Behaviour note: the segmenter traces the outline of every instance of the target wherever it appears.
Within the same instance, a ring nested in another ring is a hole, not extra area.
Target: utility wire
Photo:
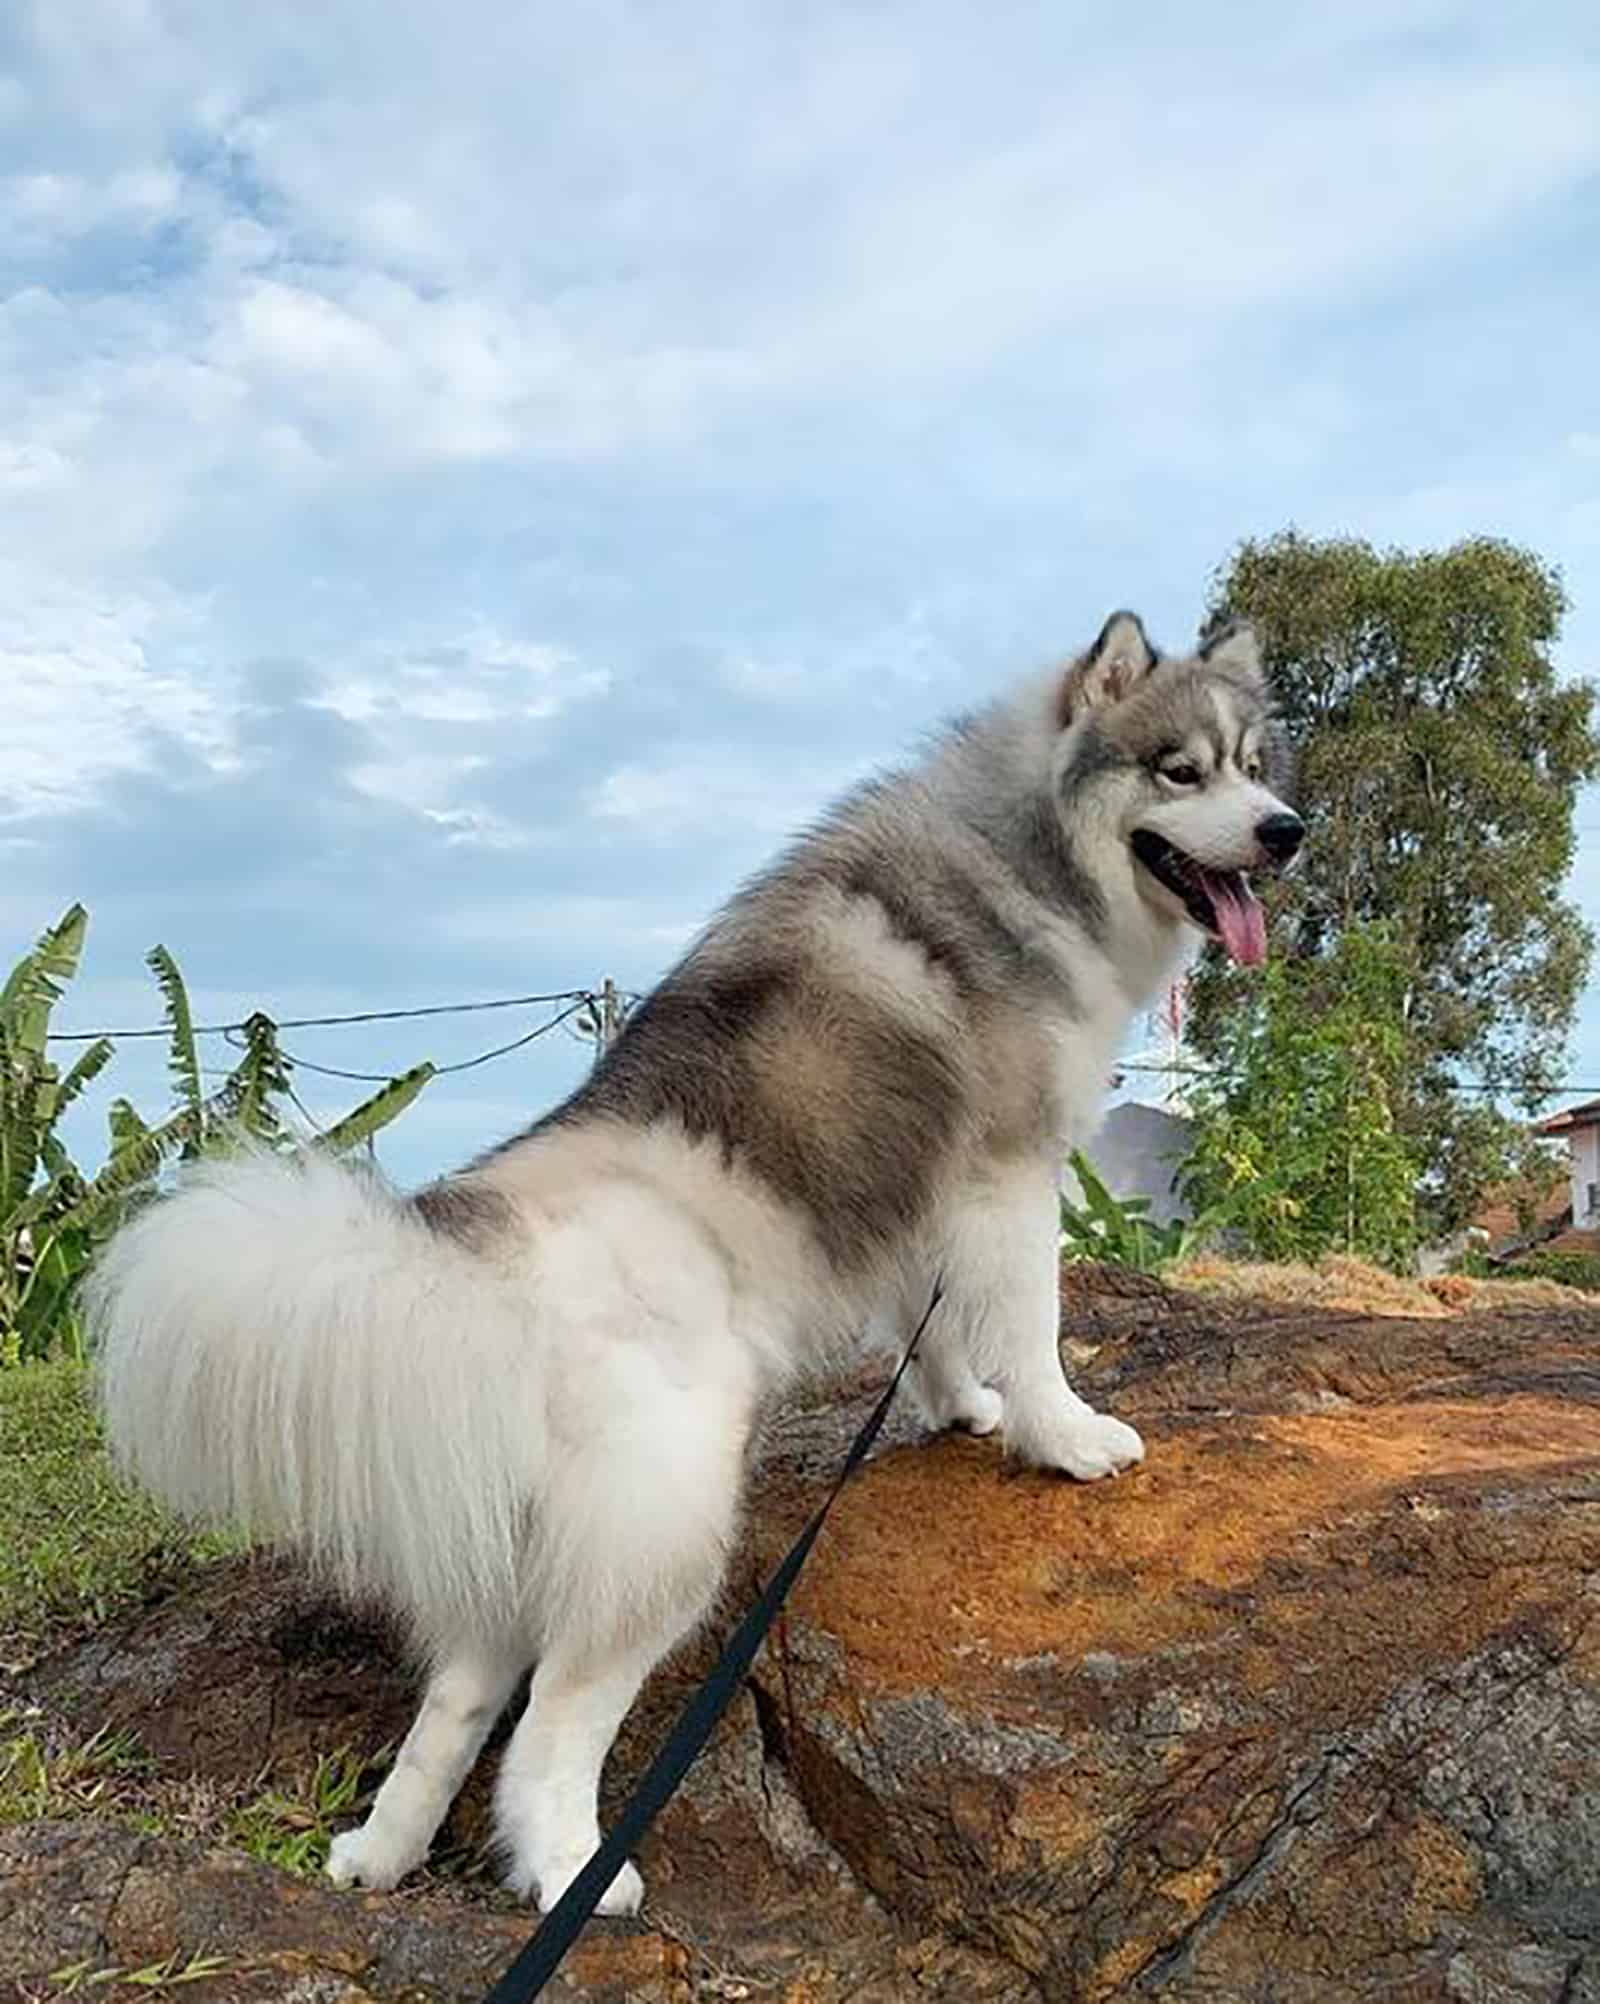
[[[469,1070],[526,1046],[599,1001],[597,992],[585,989],[557,991],[391,1010],[372,1010],[277,1020],[269,1017],[275,1031],[425,1019],[526,1007],[567,1004],[558,1014],[524,1035],[465,1060],[435,1067],[436,1077]],[[169,1037],[169,1025],[97,1032],[50,1032],[50,1041],[88,1044],[103,1038],[113,1041]],[[284,1052],[285,1059],[306,1071],[362,1083],[385,1083],[398,1074],[365,1072],[325,1065]],[[1213,1066],[1126,1060],[1113,1066],[1115,1072],[1179,1073],[1197,1076],[1218,1076]],[[248,1018],[238,1021],[194,1026],[196,1036],[221,1036],[238,1049],[237,1037],[246,1029]],[[1600,1094],[1600,1084],[1567,1083],[1550,1087],[1542,1097],[1580,1097]],[[1455,1081],[1452,1091],[1502,1094],[1507,1087],[1480,1080]],[[640,998],[620,990],[617,998],[629,1006]]]
[[[434,1066],[434,1077],[468,1071],[524,1047],[552,1031],[582,1010],[594,998],[580,993],[564,1010],[520,1037],[480,1053],[470,1059]],[[290,1067],[315,1074],[354,1082],[386,1084],[399,1074],[394,1072],[374,1073],[330,1066],[305,1059],[279,1045],[279,1054]],[[235,1048],[241,1048],[232,1034],[227,1040]]]
[[[406,1020],[587,1000],[591,991],[575,989],[550,993],[525,995],[403,1009],[364,1011],[332,1015],[273,1020],[275,1029],[337,1027],[352,1024]],[[50,1032],[49,1042],[89,1043],[104,1037],[114,1041],[169,1037],[170,1027],[164,1025],[131,1029],[71,1033]],[[245,1030],[248,1018],[232,1022],[194,1026],[194,1035],[227,1035]]]

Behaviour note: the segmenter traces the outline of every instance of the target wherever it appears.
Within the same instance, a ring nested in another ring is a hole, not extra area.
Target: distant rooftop
[[[1534,1124],[1534,1131],[1543,1134],[1562,1134],[1600,1124],[1600,1098],[1595,1098],[1567,1108]]]

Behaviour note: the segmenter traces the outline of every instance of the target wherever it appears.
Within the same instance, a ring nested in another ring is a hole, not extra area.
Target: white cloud
[[[155,163],[133,166],[100,178],[74,173],[39,171],[0,176],[0,247],[11,255],[60,247],[92,231],[146,230],[176,214],[181,195],[181,178],[170,165]]]
[[[1083,39],[1053,88],[1048,24],[972,37],[956,9],[877,20],[824,11],[803,34],[775,12],[725,24],[713,44],[628,8],[586,10],[579,24],[485,7],[408,10],[394,35],[354,4],[330,13],[321,43],[265,14],[191,15],[83,3],[34,14],[62,116],[91,127],[98,172],[58,166],[17,177],[13,213],[64,244],[84,229],[185,222],[189,261],[131,302],[88,372],[110,424],[134,402],[174,427],[207,395],[209,452],[183,454],[178,479],[239,463],[271,483],[285,439],[305,439],[304,473],[674,446],[792,396],[861,396],[991,365],[1020,343],[1064,338],[1063,366],[1082,368],[1157,317],[1188,354],[1224,345],[1229,328],[1274,303],[1300,310],[1488,233],[1529,203],[1578,183],[1600,158],[1600,92],[1575,65],[1392,57],[1374,73],[1375,11],[1316,35],[1276,22],[1253,45],[1132,50],[1116,36]],[[339,64],[350,43],[364,52],[359,89]],[[1189,94],[1169,96],[1181,64]]]
[[[471,775],[482,770],[487,762],[482,755],[432,756],[420,752],[409,756],[382,757],[353,766],[346,775],[356,790],[371,797],[416,809],[435,821],[442,818],[444,810],[437,804],[449,800]]]
[[[572,703],[604,694],[611,678],[604,667],[585,664],[558,647],[510,639],[489,624],[478,624],[459,637],[419,642],[385,651],[353,674],[335,677],[316,700],[348,721],[372,724],[387,718],[430,723],[480,724],[550,719]]]
[[[685,944],[707,915],[680,917],[641,897],[541,892],[527,897],[457,904],[438,918],[439,943],[452,948],[489,945],[502,948],[514,941],[519,955],[538,950],[541,964],[567,970],[563,978],[576,986],[600,979],[584,963],[599,952],[636,959],[642,954],[657,959]]]
[[[29,13],[35,88],[9,108],[14,168],[0,184],[0,233],[38,269],[0,308],[0,491],[27,505],[9,550],[86,602],[140,602],[174,553],[204,544],[221,497],[251,535],[290,519],[319,490],[371,492],[415,467],[439,470],[687,452],[697,442],[801,429],[804,411],[916,399],[1042,341],[1058,343],[1058,376],[1084,403],[1076,473],[1107,523],[1139,507],[1122,488],[1140,463],[1195,475],[1243,453],[1303,477],[1348,418],[1338,385],[1309,385],[1239,427],[1208,416],[1189,394],[1194,366],[1269,308],[1301,313],[1468,242],[1592,170],[1600,151],[1596,87],[1579,67],[1478,55],[1372,54],[1387,32],[1458,20],[1452,8],[1352,9],[1319,27],[1240,12],[1243,45],[1172,34],[1140,51],[1109,29],[1059,44],[1044,17],[978,33],[960,9],[744,16],[711,36],[621,5],[564,16],[416,5],[382,27],[354,0],[327,13],[317,33],[269,10],[180,13],[153,0],[38,0]],[[1061,490],[1061,445],[995,434],[974,444],[969,479],[999,496]],[[853,642],[867,688],[938,652],[898,613],[876,664]],[[54,264],[89,235],[128,239],[130,253],[59,278]],[[729,679],[785,681],[770,642]],[[148,262],[157,225],[179,246]]]
[[[655,838],[678,839],[697,832],[777,837],[790,833],[826,806],[863,768],[858,764],[844,770],[773,773],[769,758],[753,754],[696,757],[660,763],[629,762],[609,772],[590,796],[589,811],[597,820],[630,825]]]
[[[682,437],[703,414],[702,408],[750,386],[753,367],[743,356],[708,345],[643,345],[632,350],[519,290],[504,298],[470,288],[448,293],[371,269],[348,265],[259,278],[245,286],[222,317],[209,348],[210,360],[257,396],[330,440],[338,459],[375,466],[429,460],[472,462],[542,454],[582,457]]]
[[[415,933],[488,969],[532,953],[560,985],[578,959],[654,961],[681,940],[682,880],[631,900],[496,902],[497,883],[599,870],[660,834],[718,882],[944,706],[1072,641],[1120,595],[1190,610],[1230,539],[1284,521],[1427,542],[1486,527],[1567,562],[1573,666],[1591,666],[1596,434],[1588,355],[1593,283],[1561,250],[1600,159],[1600,95],[1575,2],[1515,19],[1453,0],[1359,0],[1329,13],[1236,0],[1217,10],[974,9],[954,0],[710,10],[606,0],[574,11],[471,0],[200,8],[181,0],[17,0],[0,100],[1,812],[51,815],[44,851],[7,846],[7,865],[45,880],[78,808],[176,748],[216,772],[300,729],[319,799],[337,789],[339,855],[261,865],[339,889],[380,879],[404,809],[420,867],[439,866]],[[292,696],[322,718],[241,711],[240,666],[268,656],[303,664]],[[214,935],[266,895],[243,853]]]
[[[530,838],[526,831],[502,816],[482,808],[424,809],[425,817],[443,832],[448,846],[496,851],[521,849],[528,846]]]
[[[232,676],[218,671],[203,610],[172,595],[95,599],[72,585],[0,563],[0,685],[5,688],[5,729],[0,732],[0,817],[61,814],[87,805],[110,778],[146,770],[163,740],[180,745],[216,774],[236,771],[243,785],[251,781],[235,740],[241,699]],[[501,848],[521,845],[526,835],[502,815],[472,799],[474,785],[511,746],[523,745],[570,706],[604,693],[609,674],[557,648],[511,639],[482,624],[458,638],[370,656],[362,670],[330,676],[313,671],[302,700],[358,727],[365,754],[337,777],[370,799],[408,808],[434,824],[451,844]]]
[[[1305,311],[1337,291],[1362,286],[1490,232],[1521,207],[1582,180],[1600,159],[1600,92],[1592,77],[1566,69],[1370,78],[1340,72],[1264,95],[1248,61],[1215,88],[1161,114],[1151,144],[1127,142],[1150,124],[1149,81],[1123,73],[1109,89],[1089,80],[1071,114],[983,151],[954,148],[925,173],[863,188],[825,247],[826,277],[767,357],[772,373],[809,383],[864,369],[903,380],[984,364],[1014,345],[1054,332],[1117,344],[1145,337],[1151,316],[1191,354],[1222,347],[1229,329],[1272,304]]]
[[[526,846],[530,832],[474,797],[474,783],[514,748],[525,751],[538,742],[540,731],[572,706],[603,696],[610,684],[609,672],[551,646],[513,639],[481,623],[457,639],[425,641],[374,656],[354,672],[327,680],[309,701],[359,727],[371,754],[344,774],[358,793],[419,813],[452,846],[502,850]]]
[[[147,767],[162,737],[176,741],[217,769],[226,769],[233,757],[228,691],[198,674],[193,666],[194,614],[171,597],[99,599],[10,562],[0,566],[0,818],[66,811],[89,803],[108,779]],[[167,665],[176,651],[189,665]]]

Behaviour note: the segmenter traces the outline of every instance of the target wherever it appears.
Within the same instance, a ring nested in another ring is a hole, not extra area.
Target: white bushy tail
[[[110,1444],[121,1465],[170,1506],[298,1548],[355,1594],[378,1593],[433,1631],[493,1629],[515,1619],[528,1510],[543,1457],[543,1421],[530,1312],[482,1259],[432,1229],[375,1176],[351,1171],[325,1157],[256,1157],[197,1168],[175,1195],[150,1205],[110,1242],[90,1280],[87,1298]]]

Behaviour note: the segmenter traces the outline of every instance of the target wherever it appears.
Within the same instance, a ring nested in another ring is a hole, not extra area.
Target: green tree
[[[1216,1077],[1192,1098],[1196,1139],[1182,1170],[1182,1193],[1196,1213],[1222,1216],[1247,1249],[1261,1258],[1314,1260],[1331,1249],[1351,1252],[1399,1269],[1410,1266],[1416,1249],[1419,1160],[1399,1129],[1396,1112],[1410,1056],[1404,1009],[1415,971],[1411,953],[1383,928],[1350,926],[1324,957],[1271,961],[1216,1039]]]
[[[1467,541],[1443,552],[1380,552],[1360,540],[1312,541],[1294,532],[1242,545],[1214,581],[1210,616],[1255,621],[1286,726],[1300,753],[1300,802],[1314,830],[1300,869],[1267,899],[1275,953],[1325,959],[1354,926],[1387,920],[1414,957],[1403,1013],[1409,1063],[1396,1085],[1397,1128],[1420,1159],[1429,1229],[1448,1231],[1468,1217],[1484,1189],[1512,1175],[1517,1129],[1496,1102],[1534,1110],[1559,1076],[1575,1006],[1589,967],[1592,937],[1560,890],[1574,854],[1573,813],[1577,788],[1600,771],[1592,686],[1558,681],[1549,658],[1567,605],[1559,576],[1535,555],[1490,538]],[[1203,1056],[1223,1050],[1249,980],[1208,952],[1194,979],[1190,1037]]]

